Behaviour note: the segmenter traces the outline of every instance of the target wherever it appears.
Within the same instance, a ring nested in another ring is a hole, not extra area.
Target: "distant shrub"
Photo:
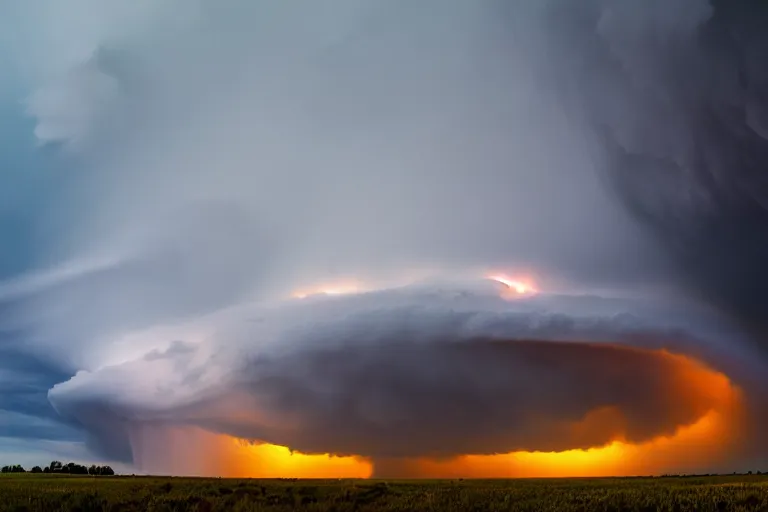
[[[11,466],[3,466],[0,470],[1,473],[24,473],[27,471],[20,465],[13,465]]]

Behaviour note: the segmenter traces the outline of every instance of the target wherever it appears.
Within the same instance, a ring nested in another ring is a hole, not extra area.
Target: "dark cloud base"
[[[306,346],[287,354],[255,357],[221,388],[209,390],[204,400],[163,409],[124,402],[121,398],[76,391],[52,393],[51,398],[61,414],[82,424],[92,434],[92,447],[125,459],[131,432],[144,425],[193,426],[230,436],[286,446],[303,453],[328,453],[376,458],[447,457],[465,454],[490,454],[517,451],[554,451],[601,446],[620,437],[633,444],[672,434],[681,426],[692,424],[727,399],[731,389],[725,377],[692,360],[664,352],[597,343],[514,340],[472,338],[461,340],[429,341],[386,339],[374,344],[344,344],[324,349]]]
[[[679,376],[686,363],[663,354],[597,344],[475,339],[415,345],[402,340],[391,340],[374,347],[347,346],[334,351],[306,351],[281,359],[267,359],[250,367],[242,392],[260,395],[270,413],[291,418],[301,429],[265,429],[263,439],[307,453],[331,453],[399,457],[502,453],[525,450],[554,451],[599,446],[622,434],[632,443],[671,433],[680,425],[693,423],[712,406],[697,390],[698,381],[686,382]],[[603,417],[580,429],[574,426],[599,410]]]

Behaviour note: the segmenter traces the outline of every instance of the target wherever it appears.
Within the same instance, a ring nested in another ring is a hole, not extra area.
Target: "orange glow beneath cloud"
[[[588,449],[577,449],[560,452],[518,452],[497,455],[463,456],[443,461],[425,459],[405,461],[401,469],[403,474],[411,477],[432,478],[478,478],[583,477],[655,475],[667,473],[685,473],[709,471],[709,467],[723,459],[727,448],[734,440],[728,413],[711,411],[693,424],[680,427],[673,436],[661,436],[651,441],[639,444],[632,444],[617,440],[605,446]]]
[[[605,446],[556,452],[518,452],[494,455],[466,455],[448,459],[413,459],[399,460],[384,473],[389,477],[447,478],[628,476],[673,473],[707,472],[724,460],[737,443],[741,427],[742,407],[741,393],[725,375],[710,369],[694,359],[661,351],[659,356],[673,358],[678,364],[679,370],[673,381],[700,389],[700,396],[692,398],[709,407],[698,420],[688,425],[680,425],[673,434],[637,444],[628,443],[620,434]],[[375,473],[374,463],[364,458],[292,453],[288,448],[267,444],[254,444],[224,436],[218,436],[209,453],[219,463],[209,467],[218,467],[218,475],[234,477],[358,478],[367,478]],[[609,407],[592,412],[571,426],[575,429],[604,428],[607,423],[622,422],[621,415]]]
[[[492,455],[465,455],[447,459],[407,459],[394,462],[394,476],[434,478],[552,477],[623,476],[708,471],[726,459],[730,450],[736,446],[743,424],[742,392],[723,374],[713,370],[696,360],[682,355],[659,351],[658,356],[674,359],[677,370],[673,380],[678,385],[696,389],[699,395],[689,397],[703,413],[694,423],[677,426],[674,433],[636,444],[628,442],[621,433],[624,419],[620,412],[610,407],[594,410],[570,426],[573,432],[600,429],[618,432],[606,446],[555,452],[531,452],[525,451]],[[375,473],[374,462],[363,457],[302,454],[281,446],[253,443],[222,435],[205,434],[206,460],[203,466],[221,476],[265,478],[280,477],[311,478],[367,478]],[[509,299],[529,297],[540,292],[531,278],[490,272],[485,278],[503,284],[502,297]],[[349,280],[308,287],[291,294],[295,298],[304,298],[316,295],[338,295],[360,293],[363,289],[360,282]]]
[[[342,457],[326,455],[309,455],[293,452],[285,447],[262,443],[254,443],[194,427],[154,427],[150,426],[135,430],[132,434],[133,455],[138,469],[145,473],[159,475],[216,476],[236,478],[368,478],[372,472],[372,465],[360,457]]]
[[[255,444],[234,438],[226,437],[225,440],[228,445],[224,450],[223,466],[226,472],[221,476],[247,478],[279,478],[283,477],[300,478],[369,478],[372,473],[372,463],[360,457],[321,455],[310,455],[294,452],[285,447],[269,444]]]

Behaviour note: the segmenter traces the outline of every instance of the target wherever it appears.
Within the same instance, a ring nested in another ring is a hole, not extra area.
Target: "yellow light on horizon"
[[[698,398],[714,405],[693,423],[679,426],[673,434],[654,438],[646,442],[629,443],[620,434],[604,446],[555,452],[523,451],[492,455],[463,455],[448,459],[411,458],[402,460],[398,476],[424,478],[460,478],[573,477],[656,475],[666,473],[691,472],[722,460],[738,439],[741,425],[742,401],[740,390],[724,375],[689,357],[658,351],[663,356],[679,361],[679,379],[694,383],[702,394]],[[294,452],[285,447],[268,444],[254,444],[227,437],[227,449],[215,452],[218,458],[226,451],[226,476],[251,477],[340,478],[367,478],[376,473],[375,462],[363,457],[341,457],[330,455],[310,455]],[[603,418],[599,411],[593,411],[591,420]],[[573,425],[591,424],[586,419]]]
[[[338,456],[327,454],[310,455],[292,451],[286,447],[267,443],[257,444],[235,438],[229,437],[225,464],[226,476],[242,478],[279,478],[283,477],[298,478],[369,478],[372,473],[372,465],[367,459],[354,456]]]

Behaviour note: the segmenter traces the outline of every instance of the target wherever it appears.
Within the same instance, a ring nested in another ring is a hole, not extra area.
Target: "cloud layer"
[[[361,456],[375,459],[434,457],[526,451],[555,451],[602,446],[616,440],[639,443],[674,434],[680,427],[694,424],[709,412],[732,407],[739,393],[726,377],[691,359],[659,351],[694,338],[714,355],[717,347],[684,328],[685,322],[666,324],[658,318],[606,312],[592,306],[592,314],[565,312],[568,308],[555,309],[564,298],[555,296],[509,302],[498,295],[500,285],[425,285],[337,298],[311,298],[275,306],[225,311],[207,320],[222,327],[209,330],[215,334],[196,343],[184,342],[183,332],[200,331],[179,326],[162,332],[167,349],[151,351],[138,359],[92,372],[82,372],[51,390],[49,397],[59,413],[95,434],[95,446],[121,449],[140,459],[143,448],[132,433],[146,426],[173,428],[185,425],[244,439],[287,446],[300,452]],[[582,307],[597,299],[589,297],[564,297]]]

